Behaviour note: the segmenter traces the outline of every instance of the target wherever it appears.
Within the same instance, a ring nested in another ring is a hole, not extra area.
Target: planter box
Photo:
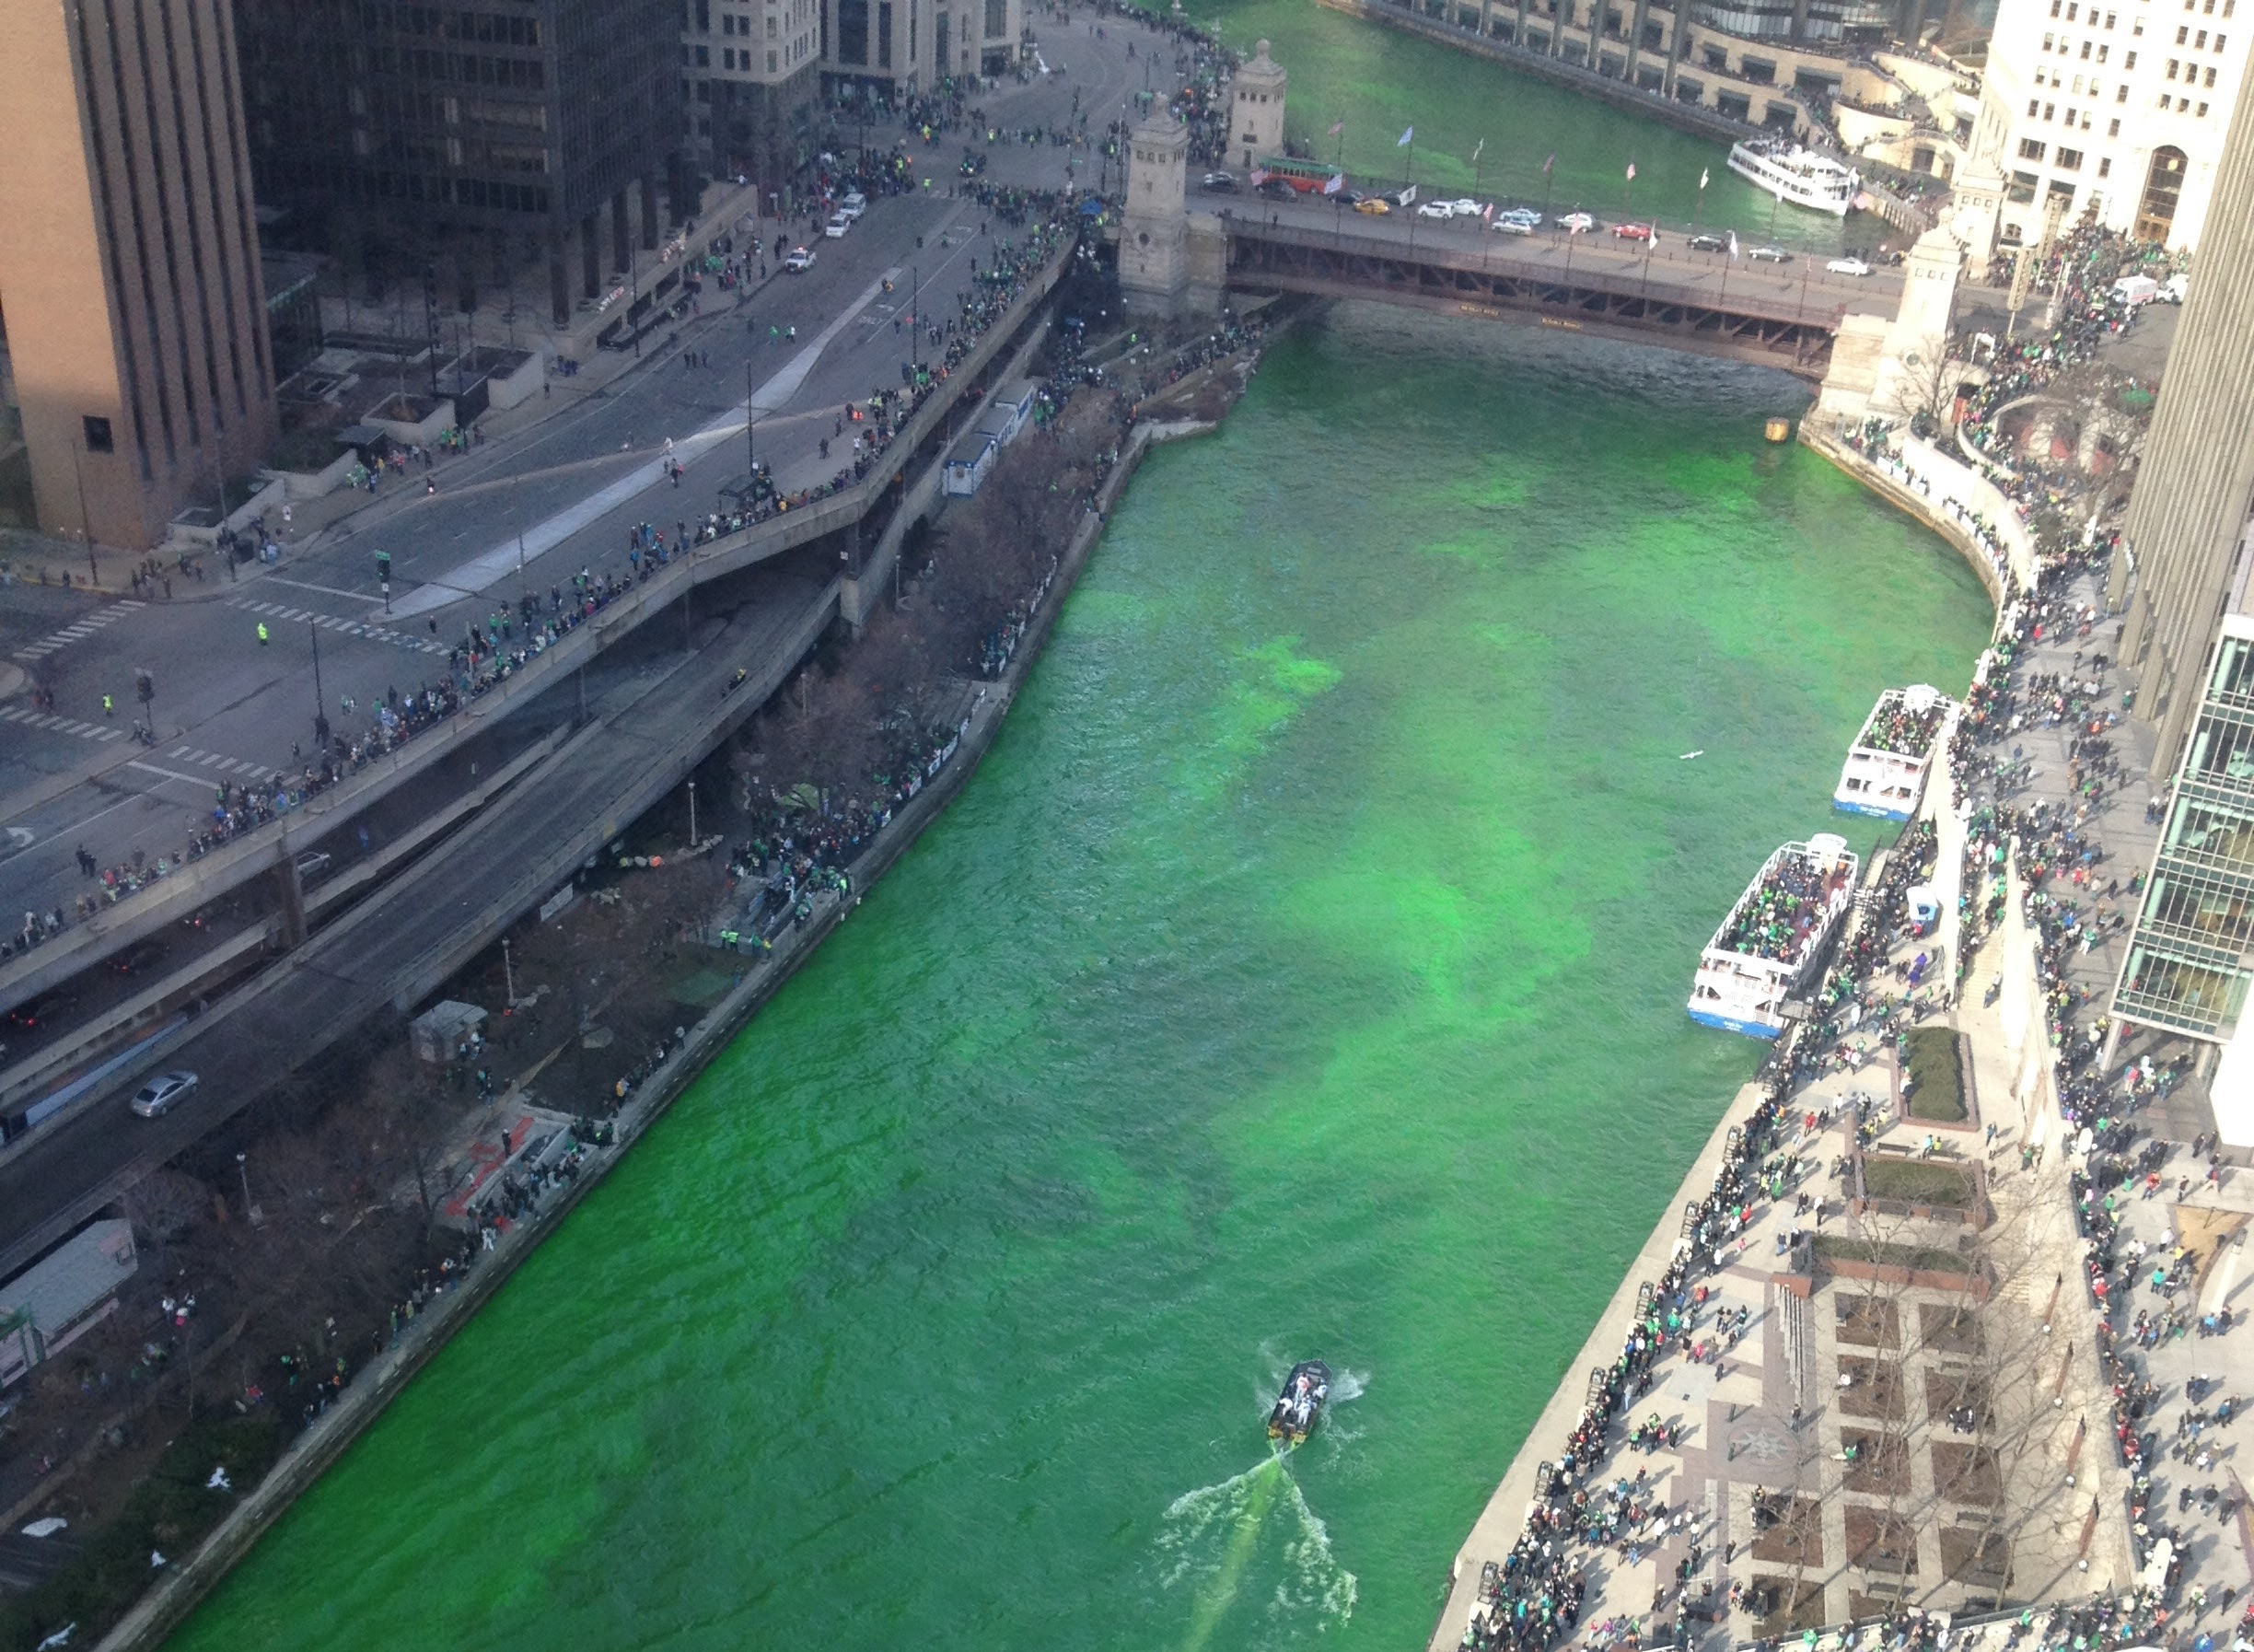
[[[400,397],[390,396],[362,416],[360,423],[402,445],[426,448],[435,444],[439,434],[456,425],[455,402],[444,398],[432,404],[423,398],[408,398],[408,407],[400,407]],[[414,420],[385,414],[401,413],[427,406],[429,410]]]
[[[351,471],[359,461],[357,452],[349,447],[341,447],[337,457],[319,471],[270,471],[265,474],[283,485],[287,498],[296,501],[322,497],[344,485]]]

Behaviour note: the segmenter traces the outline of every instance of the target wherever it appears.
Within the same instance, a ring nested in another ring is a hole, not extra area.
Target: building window
[[[85,448],[89,453],[109,454],[114,452],[114,438],[111,420],[104,415],[82,415],[82,425]]]
[[[2096,62],[2102,64],[2108,61],[2109,47],[2102,43],[2097,47]]]
[[[2178,46],[2183,46],[2188,42],[2190,32],[2188,27],[2179,27],[2177,34],[2176,42]]]
[[[775,51],[770,49],[766,54],[768,73],[772,75],[777,71],[777,54]]]
[[[2100,157],[2097,169],[2097,176],[2101,179],[2109,177],[2110,162],[2110,157]]]
[[[2116,117],[2109,122],[2108,138],[2118,138],[2120,131],[2120,121]]]
[[[2205,118],[2209,111],[2209,106],[2204,100],[2198,104],[2195,113],[2200,118]]]
[[[2215,86],[2216,69],[2211,66],[2204,70],[2203,86],[2211,89]]]
[[[2172,81],[2178,78],[2179,64],[2178,60],[2170,59],[2167,64],[2166,78]]]
[[[2116,14],[2112,12],[2107,12],[2104,18],[2103,28],[2108,30],[2111,30],[2116,26]]]
[[[2042,119],[2048,122],[2055,119],[2055,104],[2047,101],[2044,106]]]
[[[2020,141],[2018,147],[2018,157],[2039,163],[2044,159],[2048,146],[2043,141],[2027,138]]]
[[[2031,203],[2034,199],[2039,180],[2034,173],[2015,170],[2006,190],[2006,198],[2009,203],[2023,204]]]
[[[708,67],[710,64],[710,49],[703,45],[695,46],[695,65],[701,67]]]
[[[1005,39],[1007,31],[1007,0],[987,0],[985,10],[985,38],[990,41]]]
[[[2078,170],[2083,161],[2083,152],[2077,150],[2062,147],[2057,153],[2055,164],[2062,170]]]
[[[2039,100],[2030,99],[2027,109],[2027,118],[2032,119],[2038,118],[2039,111]]]

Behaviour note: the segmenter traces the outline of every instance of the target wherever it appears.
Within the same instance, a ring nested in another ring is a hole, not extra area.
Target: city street
[[[529,591],[544,595],[584,569],[624,575],[628,531],[644,521],[668,534],[719,506],[719,489],[747,476],[752,445],[784,492],[818,483],[851,463],[843,405],[900,384],[916,305],[941,324],[1011,232],[955,192],[967,132],[908,138],[925,192],[877,200],[844,239],[821,238],[809,218],[760,219],[753,235],[772,255],[776,238],[817,250],[811,271],[786,275],[770,257],[768,280],[731,294],[712,290],[669,346],[650,341],[639,364],[595,394],[570,402],[558,391],[555,416],[439,464],[428,476],[391,480],[356,512],[286,552],[279,568],[245,567],[238,583],[213,565],[201,583],[172,574],[171,597],[142,603],[20,584],[0,590],[0,651],[54,696],[52,715],[37,714],[23,695],[0,707],[1,911],[66,910],[87,886],[75,859],[80,844],[101,865],[177,852],[223,782],[256,781],[287,766],[323,708],[340,734],[366,727],[367,708],[392,688],[407,694],[436,674],[465,629]],[[1068,29],[1046,53],[1052,73],[984,95],[987,123],[1007,129],[1065,126],[1075,107],[1115,111],[1145,87],[1159,34],[1110,23],[1102,41]],[[1005,137],[991,147],[990,180],[1046,189],[1095,181],[1101,159],[1095,147],[1015,144]],[[154,748],[133,741],[134,669],[154,673]],[[669,441],[686,473],[675,486],[659,471]],[[391,557],[392,599],[382,599],[377,553]],[[899,130],[869,128],[870,145],[889,145]],[[316,637],[324,704],[314,698]],[[746,438],[746,384],[757,425]],[[713,365],[684,366],[687,349]]]

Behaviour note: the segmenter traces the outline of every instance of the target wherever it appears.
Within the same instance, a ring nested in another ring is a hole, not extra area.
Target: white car
[[[856,220],[866,212],[868,204],[865,195],[857,191],[847,192],[838,203],[838,213],[850,220]]]
[[[152,1119],[161,1116],[194,1091],[198,1083],[197,1074],[187,1071],[178,1071],[161,1075],[141,1088],[131,1099],[131,1111],[138,1116]]]
[[[800,246],[793,249],[784,261],[784,269],[790,273],[802,273],[811,268],[816,262],[816,252],[808,247]]]
[[[1456,215],[1454,207],[1450,204],[1437,201],[1430,201],[1419,204],[1415,209],[1417,216],[1446,221]]]
[[[1521,218],[1504,216],[1493,220],[1493,228],[1495,232],[1519,236],[1531,236],[1534,232],[1534,225]]]
[[[1483,209],[1481,204],[1470,198],[1459,198],[1445,204],[1458,215],[1468,216],[1480,216]]]
[[[1498,219],[1522,223],[1530,228],[1539,226],[1541,218],[1540,211],[1524,206],[1506,209],[1497,215]]]
[[[1595,227],[1595,221],[1590,214],[1584,212],[1574,212],[1560,218],[1558,222],[1570,234],[1580,234],[1588,232]]]
[[[1872,266],[1863,260],[1852,257],[1842,257],[1829,261],[1826,267],[1829,272],[1857,277],[1868,276],[1871,273]]]
[[[853,220],[841,211],[832,214],[824,226],[823,234],[826,238],[843,238],[851,228]]]

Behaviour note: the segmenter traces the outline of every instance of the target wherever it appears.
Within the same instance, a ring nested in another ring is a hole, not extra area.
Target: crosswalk
[[[23,706],[9,705],[0,708],[0,719],[96,742],[107,742],[122,737],[125,730],[113,724],[88,723],[30,710]]]
[[[244,760],[235,759],[180,744],[168,752],[168,758],[196,763],[234,778],[263,781],[271,778],[279,771]]]
[[[251,600],[238,598],[227,600],[226,606],[277,622],[308,622],[328,630],[411,650],[443,656],[447,650],[432,639],[363,622],[340,618],[278,602]]]
[[[117,600],[33,643],[12,651],[12,657],[25,661],[36,661],[88,636],[146,605],[141,600],[127,599]]]

